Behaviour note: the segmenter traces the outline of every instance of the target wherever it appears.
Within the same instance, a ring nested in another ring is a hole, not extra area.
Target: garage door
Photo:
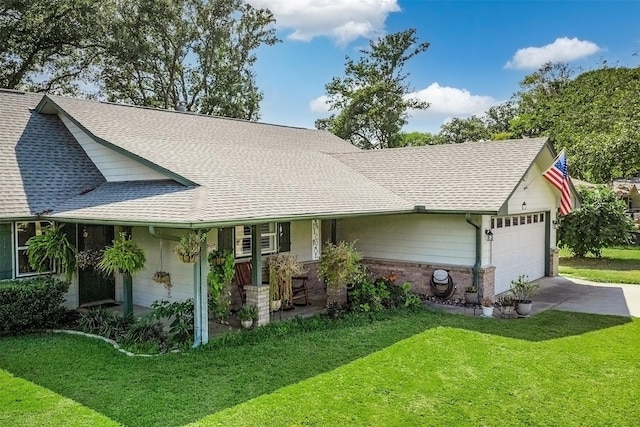
[[[509,290],[511,281],[517,279],[521,274],[527,275],[530,281],[543,277],[545,273],[545,213],[537,213],[523,215],[492,218],[492,229],[494,236],[492,244],[491,262],[495,267],[495,289],[496,295]]]

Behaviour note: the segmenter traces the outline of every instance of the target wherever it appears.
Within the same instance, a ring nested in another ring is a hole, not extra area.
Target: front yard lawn
[[[564,248],[560,252],[560,262],[559,273],[569,278],[577,278],[595,282],[610,283],[640,284],[640,247],[636,246],[628,246],[630,247],[608,248],[602,249],[602,257],[598,258],[590,256],[583,258],[578,258],[572,257],[570,251]]]
[[[515,320],[486,319],[418,310],[375,321],[349,319],[332,324],[313,318],[267,328],[195,351],[149,358],[131,358],[117,352],[105,342],[63,334],[46,334],[0,339],[0,384],[0,425],[22,425],[28,415],[32,425],[105,425],[105,418],[130,426],[201,424],[205,425],[476,425],[628,425],[630,421],[640,419],[640,396],[639,321],[620,317],[549,311],[532,318]],[[59,398],[60,406],[38,411],[38,400],[21,397],[22,380],[11,377],[8,373],[29,381],[37,392],[48,389],[47,399]],[[65,423],[57,424],[56,411],[80,411]],[[80,404],[70,410],[67,398]]]

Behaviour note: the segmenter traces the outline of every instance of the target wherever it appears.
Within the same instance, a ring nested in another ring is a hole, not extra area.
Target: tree
[[[335,77],[325,86],[329,99],[330,110],[338,112],[329,117],[315,121],[318,129],[326,129],[357,146],[366,149],[398,147],[400,143],[400,131],[407,121],[409,109],[426,109],[429,104],[416,98],[406,96],[410,91],[407,74],[403,74],[403,68],[407,61],[429,48],[429,42],[418,43],[415,29],[410,29],[385,36],[377,40],[369,42],[369,48],[360,50],[362,56],[356,60],[346,57],[345,76],[341,78]]]
[[[416,146],[433,145],[440,144],[444,143],[438,135],[425,132],[419,132],[416,131],[412,132],[399,132],[396,146],[399,147]]]
[[[439,136],[442,140],[448,143],[458,143],[488,140],[491,138],[491,133],[481,118],[474,115],[465,119],[455,118],[441,126],[441,130]]]
[[[119,0],[116,13],[111,25],[106,57],[102,74],[103,88],[109,100],[167,109],[176,107],[182,101],[186,110],[253,120],[259,118],[259,104],[263,95],[257,88],[253,66],[256,60],[255,50],[263,45],[273,45],[279,41],[275,35],[273,14],[265,9],[257,9],[240,0],[135,0],[129,1]]]
[[[79,80],[88,79],[93,65],[98,62],[101,51],[105,20],[111,3],[88,0],[4,0],[0,6],[0,87],[37,91],[50,91],[68,94],[77,94],[79,90]]]
[[[618,245],[628,244],[630,237],[630,233],[633,229],[634,223],[627,215],[625,202],[620,199],[609,189],[605,187],[592,188],[584,187],[578,187],[578,192],[581,199],[581,206],[560,219],[558,223],[558,245],[568,247],[576,257],[584,257],[587,253],[591,253],[595,256],[600,257],[602,248]]]

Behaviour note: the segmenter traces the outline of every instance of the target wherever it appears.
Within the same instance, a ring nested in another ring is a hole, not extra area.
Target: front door
[[[78,269],[79,285],[79,304],[81,305],[93,302],[109,300],[115,300],[115,280],[113,275],[106,276],[94,267],[88,267],[83,269]],[[82,224],[78,224],[78,251],[93,249],[91,250],[103,250],[107,245],[111,245],[114,238],[114,230],[113,226]]]

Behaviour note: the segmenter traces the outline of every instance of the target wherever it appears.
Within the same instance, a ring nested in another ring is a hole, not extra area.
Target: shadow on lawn
[[[334,321],[318,317],[274,324],[255,330],[216,339],[203,349],[153,358],[131,358],[118,353],[107,344],[82,337],[50,334],[8,338],[0,341],[0,367],[18,376],[37,383],[93,409],[124,425],[148,426],[161,425],[183,425],[259,396],[329,371],[392,345],[404,339],[433,328],[448,327],[530,341],[544,341],[614,327],[631,322],[626,318],[554,311],[548,311],[531,318],[514,320],[488,319],[419,310],[379,315],[375,322],[366,317]]]

